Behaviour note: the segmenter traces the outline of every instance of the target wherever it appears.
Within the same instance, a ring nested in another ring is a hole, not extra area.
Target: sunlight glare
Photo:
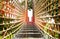
[[[31,10],[28,10],[28,12],[29,22],[33,21],[32,20],[33,12],[32,8]]]

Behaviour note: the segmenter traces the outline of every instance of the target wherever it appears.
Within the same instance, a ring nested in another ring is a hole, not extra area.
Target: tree
[[[32,0],[28,0],[28,8],[29,10],[32,9]]]

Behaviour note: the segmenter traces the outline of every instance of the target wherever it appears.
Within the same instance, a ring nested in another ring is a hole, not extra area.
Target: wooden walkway
[[[36,25],[29,24],[28,25],[24,25],[15,35],[13,39],[44,39],[43,35],[42,34],[35,26]]]

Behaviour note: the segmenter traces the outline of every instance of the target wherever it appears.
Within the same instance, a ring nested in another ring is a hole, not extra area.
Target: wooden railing
[[[60,0],[39,0],[38,3],[35,3],[36,2],[38,1],[34,0],[36,1],[34,3],[34,13],[35,19],[35,23],[39,29],[40,29],[50,37],[52,37],[47,39],[60,39]]]
[[[12,39],[12,38],[17,31],[21,29],[20,28],[24,25],[25,21],[23,20],[25,20],[24,15],[25,11],[25,7],[24,9],[21,5],[19,5],[18,1],[14,0],[0,0],[0,39]],[[25,5],[24,4],[24,6],[25,6]]]

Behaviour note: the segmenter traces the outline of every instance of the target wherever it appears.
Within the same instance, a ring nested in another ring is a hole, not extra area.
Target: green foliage
[[[28,9],[32,9],[32,3],[33,5],[32,0],[30,1],[28,0]]]
[[[32,9],[32,3],[33,5],[32,0],[28,0],[28,8],[29,10]],[[25,4],[25,1],[24,1],[19,4],[22,6],[26,5]]]
[[[24,1],[20,3],[21,6],[25,5],[25,1]]]
[[[0,39],[2,39],[2,36],[0,34]]]

